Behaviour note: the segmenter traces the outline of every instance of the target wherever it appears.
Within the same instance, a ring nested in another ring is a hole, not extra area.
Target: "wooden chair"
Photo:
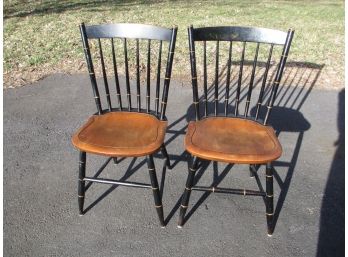
[[[167,124],[165,115],[177,32],[177,27],[170,29],[148,25],[134,24],[112,24],[87,26],[80,24],[80,31],[90,79],[97,111],[72,137],[72,143],[80,151],[79,164],[78,193],[79,214],[84,215],[85,181],[152,189],[157,212],[161,225],[165,226],[164,222],[162,202],[153,159],[153,155],[160,150],[166,158],[166,164],[169,168],[169,158],[164,144],[164,140]],[[85,173],[86,165],[86,153],[108,156],[113,157],[116,164],[118,157],[133,157],[146,156],[151,184],[133,183],[107,179],[87,177]],[[133,41],[136,55],[136,107],[132,105],[132,94],[130,82],[129,41]],[[118,72],[119,67],[116,60],[117,50],[116,39],[124,46],[120,49],[124,59],[126,97],[123,99]],[[154,102],[151,102],[151,44],[158,44],[158,59],[156,63],[156,78]],[[107,107],[103,109],[96,78],[93,59],[99,59],[106,97]],[[146,86],[141,86],[141,80],[140,43],[145,43],[147,55],[146,78]],[[112,60],[111,70],[114,76],[114,85],[117,92],[113,93],[109,90],[109,85],[105,58],[107,57],[106,51]],[[168,45],[165,76],[161,78],[162,49],[164,44]],[[99,51],[97,58],[92,58],[90,44],[93,39]],[[141,99],[141,91],[145,92],[145,107]],[[112,95],[117,99],[117,105],[112,104]],[[159,101],[161,87],[163,100]],[[103,44],[109,46],[103,48]],[[160,85],[163,79],[163,86]]]
[[[258,195],[264,197],[266,205],[266,213],[268,229],[268,235],[272,235],[273,203],[273,173],[271,163],[282,155],[282,149],[274,131],[267,123],[276,97],[278,88],[286,62],[294,32],[290,30],[286,33],[281,31],[259,28],[237,27],[213,27],[193,28],[191,25],[188,29],[193,95],[193,103],[195,111],[195,120],[189,123],[185,139],[185,148],[194,157],[189,170],[186,185],[182,199],[179,216],[178,227],[182,227],[184,223],[184,218],[188,205],[190,195],[192,190],[233,193],[241,195]],[[256,171],[256,165],[266,164],[266,192],[241,189],[225,189],[193,186],[195,174],[198,166],[199,159],[240,164],[250,164],[251,177]],[[249,110],[252,94],[254,86],[255,72],[258,62],[259,49],[266,46],[264,69],[259,95],[256,101],[254,117]],[[207,59],[207,41],[215,41],[215,75],[212,102],[210,106],[207,85]],[[246,98],[244,105],[244,112],[240,113],[241,94],[243,70],[247,46],[254,50],[252,66],[249,85],[243,89],[247,89]],[[232,48],[235,44],[239,44],[241,49],[240,58],[238,62],[239,69],[234,101],[230,101],[230,93],[231,67],[236,54],[232,54]],[[226,49],[228,53],[225,89],[221,92],[219,80],[219,51],[221,42],[227,45]],[[203,79],[203,96],[199,99],[198,90],[196,60],[196,49],[195,45],[197,41],[202,41]],[[267,83],[273,53],[276,46],[283,47],[280,59],[273,82]],[[260,119],[260,114],[265,108],[261,108],[266,100],[266,108],[264,119]],[[224,101],[219,110],[219,96]],[[266,87],[268,91],[268,99],[264,99]],[[211,114],[209,109],[213,109]]]

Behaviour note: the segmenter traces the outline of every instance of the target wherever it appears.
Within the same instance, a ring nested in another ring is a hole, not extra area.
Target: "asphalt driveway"
[[[183,148],[183,137],[191,112],[192,91],[190,87],[177,82],[171,85],[168,108],[169,126],[166,137],[167,148],[174,168],[170,170],[163,169],[164,160],[159,153],[155,159],[162,192],[165,216],[168,223],[165,229],[160,228],[153,204],[152,192],[147,190],[94,184],[86,192],[87,213],[82,217],[78,215],[77,188],[78,153],[72,146],[70,140],[73,133],[95,110],[88,77],[84,75],[68,75],[58,74],[46,78],[33,85],[4,91],[4,256],[214,256],[343,256],[344,250],[344,91],[319,90],[314,87],[289,87],[281,90],[272,119],[284,151],[283,155],[275,164],[275,200],[276,222],[273,238],[267,237],[265,209],[262,198],[193,192],[190,201],[189,218],[182,230],[177,228],[178,209],[186,178],[188,157]],[[258,189],[255,180],[249,178],[248,165],[204,164],[198,172],[198,185],[209,185],[215,180],[222,187],[232,187]],[[122,160],[117,166],[111,161],[99,176],[106,178],[126,178],[132,181],[149,182],[146,164],[143,158]],[[87,173],[91,176],[106,162],[107,158],[87,155]],[[257,172],[264,186],[264,166]]]

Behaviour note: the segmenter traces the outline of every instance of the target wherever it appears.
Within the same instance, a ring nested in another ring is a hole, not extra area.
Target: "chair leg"
[[[161,226],[163,227],[165,226],[164,222],[164,218],[162,202],[157,178],[156,173],[155,167],[152,154],[147,157],[147,161],[148,167],[151,183],[153,194],[154,198],[155,206],[160,222]]]
[[[162,154],[163,154],[166,159],[166,164],[169,169],[171,169],[170,163],[170,159],[165,146],[166,145],[162,144],[161,149]]]
[[[117,165],[117,157],[113,157],[112,160],[113,158],[114,165]]]
[[[179,228],[183,228],[182,227],[184,223],[184,217],[187,210],[190,196],[191,193],[194,180],[194,178],[198,164],[198,158],[194,156],[193,155],[192,165],[189,169],[187,178],[186,185],[183,196],[182,195],[182,200],[180,208],[179,218],[178,225]]]
[[[268,236],[272,236],[273,232],[273,219],[274,215],[273,196],[273,173],[272,164],[267,162],[266,167],[266,214],[267,224],[268,232]]]
[[[249,164],[250,178],[253,178],[255,175],[255,165],[251,164],[250,166]]]
[[[86,162],[86,152],[82,152],[82,150],[79,155],[79,170],[78,189],[78,200],[79,210],[79,214],[81,217],[84,213],[83,210],[85,194],[85,182],[83,179],[85,178]]]

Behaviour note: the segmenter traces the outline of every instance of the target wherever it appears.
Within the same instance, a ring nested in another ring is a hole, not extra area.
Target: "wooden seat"
[[[122,156],[126,157],[133,156],[145,156],[153,153],[159,149],[163,143],[167,125],[167,121],[161,121],[152,115],[144,113],[128,112],[113,112],[102,115],[94,115],[81,127],[73,137],[72,140],[73,145],[80,150],[85,152],[115,157]]]
[[[205,159],[233,163],[259,164],[266,163],[279,158],[282,152],[281,146],[272,128],[271,127],[262,125],[254,121],[245,119],[225,117],[212,117],[189,123],[188,130],[185,139],[185,149],[193,155]]]

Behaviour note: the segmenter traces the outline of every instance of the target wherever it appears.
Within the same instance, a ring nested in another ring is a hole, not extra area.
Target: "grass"
[[[234,25],[265,27],[286,30],[291,27],[296,30],[290,56],[291,61],[324,65],[321,81],[333,87],[343,87],[344,71],[344,2],[335,0],[329,1],[271,1],[267,0],[253,1],[249,0],[193,1],[101,1],[83,0],[62,1],[4,0],[4,81],[5,87],[11,87],[32,82],[48,74],[56,72],[85,72],[83,51],[81,45],[78,26],[83,20],[87,24],[110,23],[125,22],[150,24],[170,27],[175,23],[179,28],[173,73],[173,77],[179,79],[187,79],[189,75],[187,32],[186,27],[191,24],[195,26]]]

